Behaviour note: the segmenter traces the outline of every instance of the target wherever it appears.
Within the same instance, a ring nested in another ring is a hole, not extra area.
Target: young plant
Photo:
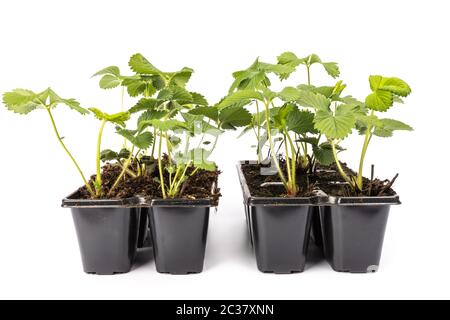
[[[320,132],[326,136],[331,146],[336,164],[339,172],[342,177],[351,187],[356,193],[363,193],[363,174],[364,162],[370,141],[374,135],[380,137],[391,137],[396,130],[414,130],[410,126],[400,121],[392,119],[378,117],[376,112],[386,112],[395,102],[402,103],[402,97],[407,97],[411,92],[409,85],[401,79],[392,77],[385,77],[376,75],[369,77],[370,86],[372,93],[367,96],[364,103],[352,103],[339,101],[335,101],[320,94],[315,94],[308,99],[315,101],[309,105],[316,108],[315,126]],[[338,158],[336,145],[348,136],[354,128],[358,129],[359,133],[364,135],[364,141],[361,153],[358,171],[356,176],[347,174],[343,169]]]
[[[65,99],[56,94],[51,88],[49,88],[39,93],[34,93],[33,91],[25,89],[16,89],[3,95],[3,102],[8,109],[9,110],[19,114],[25,115],[37,109],[44,109],[48,113],[53,130],[60,144],[75,166],[83,181],[87,189],[92,196],[95,196],[95,193],[89,184],[76,160],[68,149],[58,131],[52,111],[57,105],[62,104],[67,106],[71,109],[83,115],[88,114],[89,111],[81,107],[77,101],[73,99]]]
[[[272,160],[281,181],[287,192],[288,196],[296,196],[299,191],[297,181],[298,167],[304,169],[309,166],[311,158],[308,154],[308,144],[313,144],[313,149],[320,159],[324,159],[324,146],[319,143],[321,137],[315,138],[310,136],[319,134],[313,124],[314,114],[305,109],[300,109],[297,100],[301,98],[305,86],[308,91],[321,90],[311,85],[310,67],[316,63],[321,63],[329,74],[334,77],[339,76],[339,69],[335,63],[322,63],[318,55],[311,55],[302,59],[287,51],[278,57],[278,64],[263,63],[257,59],[250,68],[233,73],[235,80],[232,85],[228,96],[224,98],[218,106],[220,111],[235,106],[244,106],[256,103],[256,112],[250,125],[243,131],[246,132],[256,127],[258,162],[262,161],[261,152],[263,145],[268,142]],[[295,87],[289,86],[285,87],[279,92],[275,92],[269,89],[271,82],[269,78],[269,74],[275,74],[282,80],[287,80],[300,64],[307,66],[308,84]],[[285,169],[281,166],[277,151],[284,147],[285,161]],[[264,106],[263,110],[259,111],[259,102]],[[278,149],[275,145],[279,142]],[[266,132],[261,134],[262,129]]]
[[[130,116],[129,112],[121,112],[114,114],[109,114],[102,111],[96,108],[89,108],[89,109],[101,123],[100,129],[98,134],[96,154],[96,178],[94,182],[95,194],[97,198],[104,196],[103,191],[102,185],[101,166],[101,145],[104,128],[107,123],[112,123],[117,125],[121,127],[125,127],[125,122],[129,120]],[[127,159],[124,165],[122,170],[123,174],[118,178],[115,185],[118,184],[117,183],[126,171],[130,163],[130,159]]]
[[[138,120],[138,128],[132,132],[127,132],[129,136],[134,137],[150,130],[155,141],[149,156],[151,159],[156,158],[158,165],[159,181],[163,198],[174,198],[180,196],[183,191],[183,187],[189,176],[195,174],[200,169],[212,171],[216,170],[216,165],[206,160],[216,146],[218,137],[222,130],[248,124],[247,120],[250,121],[250,114],[243,108],[230,109],[226,112],[219,112],[217,108],[209,106],[205,98],[199,93],[187,91],[186,85],[190,78],[193,70],[189,68],[184,68],[176,72],[164,72],[158,69],[142,55],[138,54],[131,57],[129,64],[131,68],[136,74],[133,79],[142,85],[134,85],[131,80],[123,82],[125,86],[131,86],[137,88],[136,92],[144,97],[135,106],[130,109],[130,113],[141,113]],[[195,148],[194,138],[200,134],[203,136]],[[214,143],[204,140],[208,135],[214,135]],[[208,152],[203,146],[212,145]],[[117,131],[121,135],[126,131]],[[148,81],[142,84],[143,79]],[[181,147],[184,141],[184,148]]]

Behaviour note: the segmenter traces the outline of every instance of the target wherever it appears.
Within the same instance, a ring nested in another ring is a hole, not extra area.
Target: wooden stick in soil
[[[380,192],[379,191],[378,196],[382,196],[383,193],[390,188],[391,188],[394,183],[399,175],[398,172],[394,177],[386,186],[382,188]]]

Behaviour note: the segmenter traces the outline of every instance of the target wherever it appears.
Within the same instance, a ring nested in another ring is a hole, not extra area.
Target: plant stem
[[[162,147],[163,133],[161,129],[160,132],[160,137],[158,151],[158,163],[160,178],[160,183],[162,191],[163,199],[166,199],[167,197],[165,189],[165,185],[163,172],[162,163]]]
[[[361,154],[358,173],[356,182],[357,188],[361,191],[362,191],[363,185],[363,173],[364,161],[368,146],[372,137],[372,126],[369,124],[366,130],[364,142]],[[374,111],[372,109],[371,116],[375,115],[374,114]]]
[[[289,163],[289,159],[288,144],[286,134],[287,133],[283,132],[284,143],[285,151],[285,158],[287,171],[288,181],[288,192],[289,194],[292,188],[292,180],[291,167]]]
[[[96,176],[95,187],[96,197],[100,197],[102,194],[102,187],[101,166],[101,161],[100,157],[101,151],[101,144],[103,132],[106,122],[106,120],[102,120],[101,126],[99,131],[97,143],[96,162]]]
[[[260,143],[261,139],[260,131],[261,131],[260,115],[260,111],[258,101],[256,100],[257,119],[257,148],[258,164],[260,164],[262,162],[261,149]]]
[[[288,186],[286,179],[280,167],[280,165],[275,152],[274,145],[272,139],[271,128],[270,128],[269,107],[270,101],[265,102],[265,110],[266,126],[268,138],[269,141],[272,158],[276,166],[279,176],[282,181],[282,182],[286,189],[289,189]]]
[[[296,173],[296,160],[294,156],[296,153],[295,146],[288,132],[286,134],[291,150],[292,155],[291,160],[292,179],[291,184],[292,185],[291,194],[289,195],[296,196],[297,192]],[[288,162],[287,165],[288,166],[289,166]]]
[[[329,141],[331,145],[334,158],[339,172],[343,179],[353,187],[354,185],[353,181],[350,179],[343,169],[337,156],[337,153],[335,143],[333,140],[329,140]]]
[[[62,140],[60,136],[54,120],[53,116],[49,107],[45,107],[50,117],[53,128],[58,140],[63,148],[74,164],[76,166],[77,170],[81,176],[87,189],[91,195],[91,196],[95,196],[95,194],[92,189],[85,177],[80,167]]]
[[[310,69],[310,65],[306,65],[307,71],[307,78],[308,86],[312,85],[311,84],[311,80]]]
[[[120,181],[123,177],[127,170],[129,165],[130,165],[134,150],[135,147],[133,146],[129,156],[125,162],[123,166],[122,170],[120,174],[113,185],[109,192],[108,191],[108,196],[112,194],[112,191],[116,188]]]

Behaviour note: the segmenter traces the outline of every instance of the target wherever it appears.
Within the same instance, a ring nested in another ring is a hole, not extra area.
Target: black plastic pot
[[[396,195],[385,197],[329,197],[329,201],[331,205],[320,207],[320,215],[324,252],[326,258],[334,270],[340,272],[361,273],[374,272],[378,271],[381,256],[385,231],[391,205],[400,204],[399,197]]]
[[[78,238],[79,245],[83,266],[86,273],[102,275],[109,275],[121,273],[126,273],[131,270],[136,253],[139,234],[139,227],[141,211],[139,207],[140,199],[134,198],[119,200],[78,200],[76,192],[63,200],[62,206],[66,208],[71,208],[73,218]]]
[[[153,243],[153,249],[157,271],[160,273],[179,274],[201,273],[203,269],[209,220],[210,208],[214,205],[208,200],[153,200],[149,209],[151,232]]]
[[[149,214],[149,210],[147,207],[143,207],[141,208],[140,209],[140,220],[139,225],[138,242],[137,246],[140,250],[142,248],[151,247],[152,243],[150,231]]]
[[[252,240],[258,268],[261,272],[278,274],[303,272],[306,262],[306,255],[308,248],[310,236],[311,221],[315,206],[319,205],[324,196],[319,190],[316,196],[310,197],[283,198],[253,197],[251,195],[242,170],[242,164],[253,164],[257,162],[243,161],[238,164],[238,172],[244,196],[244,204],[246,208],[248,222]]]

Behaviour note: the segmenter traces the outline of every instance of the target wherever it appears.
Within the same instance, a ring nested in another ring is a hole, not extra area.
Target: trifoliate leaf
[[[118,127],[116,127],[116,132],[123,137],[129,141],[135,146],[139,149],[143,149],[144,150],[148,148],[152,145],[153,141],[154,138],[152,133],[150,132],[146,132],[138,133],[138,131],[134,130],[129,130]]]
[[[317,131],[314,126],[314,114],[308,111],[304,110],[300,110],[296,109],[295,111],[288,115],[287,122],[287,126],[288,130],[302,135],[308,133],[316,133]]]
[[[61,99],[59,103],[63,104],[76,111],[82,114],[88,114],[89,112],[85,109],[81,107],[79,102],[74,99]]]
[[[125,122],[129,120],[130,118],[130,113],[128,112],[121,112],[113,114],[109,114],[102,111],[96,108],[89,108],[89,109],[99,120],[103,120],[117,124],[123,127],[125,126]]]
[[[346,137],[352,130],[355,125],[356,120],[351,110],[352,109],[345,105],[341,105],[336,108],[336,112],[334,114],[330,111],[326,111],[322,110],[317,111],[315,119],[314,118],[315,128],[317,129],[328,138],[335,139],[342,139]]]
[[[156,99],[150,98],[144,98],[140,100],[139,100],[137,104],[131,108],[129,110],[130,113],[136,113],[141,111],[154,110],[160,106],[163,102],[164,101]]]
[[[159,70],[153,65],[141,54],[135,54],[130,58],[129,65],[132,71],[139,74],[154,75],[158,75],[163,73]]]
[[[208,106],[208,102],[204,96],[198,93],[194,92],[190,92],[190,94],[192,97],[192,104],[198,105],[201,106]]]
[[[285,87],[282,91],[278,93],[278,97],[282,100],[286,102],[291,102],[296,100],[300,98],[301,94],[298,89],[297,89],[293,87]]]
[[[176,72],[166,73],[167,76],[169,80],[168,83],[169,86],[174,85],[182,87],[185,87],[187,83],[190,79],[194,70],[190,68],[186,67],[185,67],[181,70]]]
[[[157,98],[161,100],[170,101],[176,101],[183,104],[190,103],[192,103],[193,99],[192,95],[185,89],[181,87],[177,86],[171,86],[173,87],[168,87],[164,89],[159,92]]]
[[[333,62],[329,62],[325,63],[322,63],[322,64],[326,71],[331,77],[335,78],[339,77],[340,73],[339,67],[338,67],[337,63]]]
[[[33,92],[29,90],[23,89],[14,89],[13,91],[5,93],[3,96],[3,102],[8,109],[9,110],[21,114],[27,114],[32,111],[36,109],[41,107],[39,103],[32,102],[36,99],[37,95]]]
[[[185,123],[182,122],[174,119],[162,120],[158,119],[154,119],[152,120],[146,121],[142,121],[139,125],[139,131],[142,131],[145,127],[152,126],[159,130],[164,131],[174,130],[181,129],[187,130],[188,128]]]
[[[325,96],[321,94],[303,90],[299,90],[300,96],[297,100],[297,103],[302,106],[307,107],[313,108],[317,110],[326,111],[328,110],[331,103],[330,102]]]
[[[237,91],[226,96],[217,106],[219,110],[226,108],[238,103],[248,104],[250,101],[256,99],[261,101],[265,100],[261,93],[258,92],[253,90],[240,90],[242,91]]]
[[[99,71],[92,76],[93,77],[103,75],[113,75],[117,77],[120,77],[120,69],[116,66],[111,66],[106,68],[105,68]]]
[[[167,111],[157,110],[148,110],[144,112],[143,112],[139,118],[138,119],[138,126],[141,122],[145,121],[157,119],[161,119],[167,115],[168,113]]]
[[[237,127],[242,127],[250,124],[252,120],[252,116],[249,111],[243,108],[244,107],[230,107],[223,109],[219,112],[219,117],[220,127],[223,129],[229,129],[233,130]]]
[[[392,77],[388,78],[377,75],[369,76],[369,81],[371,90],[373,91],[372,94],[368,95],[365,102],[366,106],[370,109],[383,112],[389,109],[394,103],[394,99],[397,100],[396,96],[406,97],[411,93],[411,89],[407,83],[402,80],[398,78]]]
[[[115,152],[109,149],[108,149],[101,151],[100,156],[101,161],[103,161],[104,162],[118,159],[118,154]]]
[[[110,89],[118,87],[120,84],[121,86],[122,81],[121,79],[114,75],[111,75],[107,74],[109,75],[104,75],[99,82],[100,88],[105,89]]]
[[[217,107],[205,107],[201,106],[203,107],[198,107],[193,109],[189,111],[189,114],[196,115],[202,115],[215,121],[219,120],[218,119],[219,113]]]

